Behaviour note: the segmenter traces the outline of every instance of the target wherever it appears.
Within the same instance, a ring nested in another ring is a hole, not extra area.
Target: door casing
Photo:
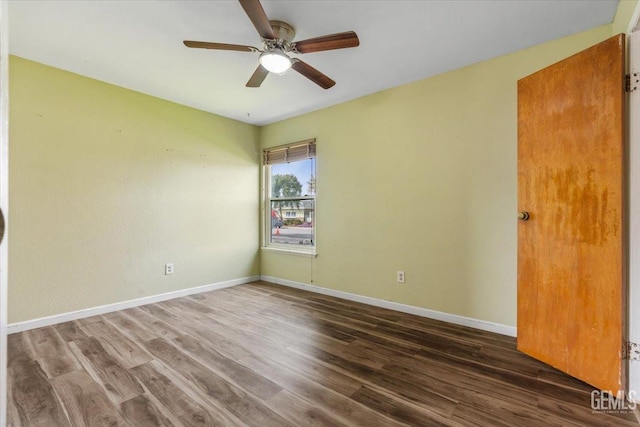
[[[629,341],[640,344],[640,118],[640,88],[629,94],[629,213],[629,302],[628,306],[629,314]],[[628,360],[628,397],[640,403],[640,360]],[[629,73],[640,73],[640,31],[635,31],[629,38]],[[640,10],[640,2],[637,9]]]
[[[6,342],[7,332],[7,290],[8,284],[7,280],[8,250],[8,170],[8,127],[9,123],[8,114],[8,91],[9,87],[8,82],[9,61],[8,46],[8,4],[6,0],[0,0],[0,7],[0,208],[4,214],[5,220],[5,234],[0,246],[0,426],[4,426],[6,422],[6,412],[7,390],[6,378],[7,364],[7,346]]]

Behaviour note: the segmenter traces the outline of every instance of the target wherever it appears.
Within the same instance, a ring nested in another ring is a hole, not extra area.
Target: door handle
[[[1,209],[0,210],[0,244],[3,240],[3,239],[5,232],[5,222],[3,213]]]
[[[518,219],[523,221],[527,221],[528,220],[530,216],[528,212],[526,211],[522,211],[518,213]]]

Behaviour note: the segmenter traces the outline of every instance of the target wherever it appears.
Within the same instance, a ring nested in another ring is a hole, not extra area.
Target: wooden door
[[[618,35],[518,81],[518,209],[529,212],[529,219],[518,221],[518,295],[517,344],[519,350],[603,390],[623,390],[623,365],[621,355],[625,322],[625,284],[624,251],[625,245],[624,196],[624,35]]]

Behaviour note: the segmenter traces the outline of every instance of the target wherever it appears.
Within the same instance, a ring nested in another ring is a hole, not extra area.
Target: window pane
[[[273,243],[310,246],[314,246],[313,236],[315,216],[315,204],[314,200],[289,200],[283,201],[271,200],[271,223],[270,242]]]
[[[293,197],[307,195],[315,195],[315,158],[308,159],[289,163],[275,164],[270,166],[271,180],[271,198],[286,197]]]

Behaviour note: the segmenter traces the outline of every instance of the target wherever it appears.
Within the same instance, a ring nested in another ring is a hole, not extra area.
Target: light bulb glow
[[[292,66],[291,60],[285,53],[278,49],[267,51],[261,54],[259,60],[260,64],[269,71],[273,73],[281,74],[288,70]]]

